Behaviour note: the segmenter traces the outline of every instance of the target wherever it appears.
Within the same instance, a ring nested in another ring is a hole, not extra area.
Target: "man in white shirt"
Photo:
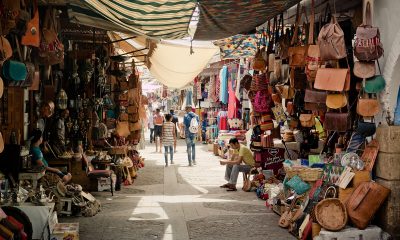
[[[153,110],[152,113],[149,114],[148,119],[148,127],[150,130],[150,142],[151,144],[154,140],[154,119],[153,119],[155,114],[155,110]]]

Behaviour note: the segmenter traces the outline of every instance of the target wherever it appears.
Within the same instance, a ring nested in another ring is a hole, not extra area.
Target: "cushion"
[[[98,178],[99,177],[110,177],[112,173],[112,171],[110,170],[93,170],[88,173],[88,177]]]

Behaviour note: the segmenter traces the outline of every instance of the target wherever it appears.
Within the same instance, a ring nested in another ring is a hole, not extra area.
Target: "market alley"
[[[146,166],[140,170],[139,174],[133,185],[123,188],[112,197],[109,192],[94,193],[94,196],[102,202],[102,211],[97,215],[91,218],[66,218],[62,221],[80,222],[80,238],[86,240],[101,240],[118,239],[122,240],[135,239],[194,239],[198,240],[213,239],[270,239],[276,240],[293,238],[285,229],[281,229],[277,223],[280,217],[265,207],[265,201],[259,200],[254,192],[244,192],[240,189],[236,192],[227,192],[219,187],[224,181],[223,177],[225,168],[219,165],[219,160],[212,153],[207,151],[207,145],[197,144],[197,165],[193,167],[188,167],[184,140],[180,140],[175,159],[175,164],[165,168],[163,154],[155,153],[155,146],[147,143],[145,150],[141,150],[142,156],[146,158],[145,162]],[[242,186],[241,177],[237,187]]]

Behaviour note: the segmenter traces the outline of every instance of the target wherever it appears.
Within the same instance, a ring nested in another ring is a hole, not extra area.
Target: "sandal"
[[[237,191],[236,187],[230,187],[225,191]]]
[[[220,188],[229,188],[229,183],[226,184],[222,185],[221,184]]]

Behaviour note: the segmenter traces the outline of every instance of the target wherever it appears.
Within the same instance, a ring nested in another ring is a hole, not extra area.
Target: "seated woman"
[[[64,183],[66,183],[70,181],[72,177],[70,173],[65,174],[58,169],[50,167],[48,165],[47,161],[44,159],[43,154],[39,146],[41,145],[43,140],[42,135],[42,131],[40,130],[34,130],[31,140],[31,147],[30,151],[32,155],[32,164],[34,167],[41,166],[48,172],[53,173],[57,175],[61,178]]]

